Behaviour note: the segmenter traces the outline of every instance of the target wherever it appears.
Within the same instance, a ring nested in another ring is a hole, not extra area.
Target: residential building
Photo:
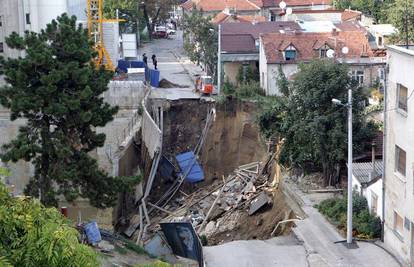
[[[388,80],[386,91],[385,128],[386,133],[385,138],[385,216],[384,239],[385,245],[389,248],[404,261],[405,266],[414,266],[414,171],[414,101],[413,97],[414,91],[414,77],[411,72],[414,66],[414,47],[407,48],[396,46],[388,46],[388,65],[389,69]]]
[[[318,9],[314,10],[310,9],[293,9],[291,14],[286,14],[286,12],[283,12],[273,18],[275,21],[279,20],[302,21],[329,21],[337,23],[343,21],[361,21],[362,12],[357,11],[348,9],[344,10],[330,9]]]
[[[194,7],[198,9],[203,11],[204,16],[209,17],[215,17],[219,13],[226,9],[231,11],[240,15],[252,15],[250,16],[258,15],[258,16],[262,15],[262,0],[228,0],[224,1],[206,0],[189,0],[184,3],[180,6],[183,8],[184,13],[189,13]]]
[[[356,192],[363,196],[367,199],[368,206],[371,214],[382,218],[382,212],[383,182],[382,178],[383,170],[383,160],[375,160],[370,162],[354,162],[352,168],[352,181],[354,192]]]
[[[232,13],[231,9],[226,8],[226,9],[216,15],[211,21],[215,24],[227,23],[232,22],[251,22],[249,23],[265,22],[266,20],[267,19],[263,16],[255,15],[240,15],[236,13]]]
[[[7,57],[14,57],[23,56],[24,52],[11,49],[6,45],[5,38],[13,32],[23,35],[25,31],[39,32],[46,27],[46,25],[59,16],[64,13],[71,15],[76,15],[79,23],[83,23],[86,27],[86,18],[87,0],[4,0],[0,0],[0,29],[0,55]],[[104,43],[111,58],[116,66],[119,56],[119,28],[118,23],[110,22],[105,22],[103,26],[104,36]]]
[[[286,4],[286,8],[292,8],[293,10],[297,9],[304,10],[324,10],[332,8],[332,0],[283,0]],[[271,21],[277,20],[278,16],[285,14],[285,10],[282,10],[279,5],[282,0],[262,0],[262,4],[263,14],[266,17]]]
[[[309,62],[315,59],[327,58],[329,49],[334,51],[334,59],[342,63],[346,63],[350,68],[350,75],[362,86],[371,86],[377,81],[381,72],[385,65],[385,57],[375,57],[369,45],[367,35],[365,28],[354,22],[344,22],[337,24],[326,21],[313,21],[309,22],[300,22],[301,31],[281,31],[277,33],[270,33],[261,35],[260,42],[260,83],[267,95],[277,95],[280,93],[277,83],[280,69],[288,79],[292,79],[294,74],[298,71],[298,64]]]
[[[300,26],[295,22],[268,22],[248,23],[241,22],[239,23],[225,23],[221,24],[221,63],[223,71],[222,77],[223,81],[228,81],[234,84],[237,84],[237,75],[241,67],[247,68],[249,65],[255,70],[259,70],[259,40],[260,34],[283,31],[300,30]]]
[[[39,32],[48,23],[57,16],[67,11],[67,0],[57,0],[53,1],[45,0],[0,0],[0,6],[2,7],[0,10],[0,55],[7,57],[13,57],[22,56],[20,52],[14,51],[8,47],[5,42],[5,38],[13,32],[23,34],[25,30]]]
[[[387,44],[388,46],[390,37],[397,32],[396,28],[393,25],[389,24],[373,24],[371,25],[367,25],[366,27],[368,31],[369,35],[369,40],[371,47],[375,53],[379,55],[381,54],[385,56],[386,54],[386,46]]]

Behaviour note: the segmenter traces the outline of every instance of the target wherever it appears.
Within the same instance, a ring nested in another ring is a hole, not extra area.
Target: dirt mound
[[[161,79],[159,83],[159,88],[187,88],[188,86],[176,84],[167,80],[168,79]]]

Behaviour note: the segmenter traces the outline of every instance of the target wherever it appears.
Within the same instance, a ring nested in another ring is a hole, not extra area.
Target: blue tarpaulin
[[[96,222],[97,221],[91,221],[91,222],[85,225],[84,228],[86,235],[90,244],[94,245],[100,242],[102,239],[98,226]]]
[[[192,167],[185,180],[189,182],[194,183],[199,182],[204,180],[204,174],[202,169],[196,158],[196,157],[193,151],[183,153],[175,156],[181,170],[181,174],[184,175],[188,172],[188,168],[189,168],[192,163]]]

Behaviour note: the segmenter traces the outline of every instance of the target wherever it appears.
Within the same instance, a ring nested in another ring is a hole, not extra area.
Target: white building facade
[[[15,51],[7,47],[5,40],[12,32],[17,32],[18,34],[23,35],[25,31],[31,31],[38,32],[59,15],[63,13],[67,12],[67,0],[52,0],[54,1],[46,0],[0,0],[0,55],[7,57],[15,57],[22,56],[22,52]]]
[[[407,49],[395,46],[388,46],[388,62],[389,66],[388,85],[386,91],[386,104],[385,129],[386,133],[385,142],[385,213],[384,242],[396,255],[402,259],[407,266],[414,266],[414,179],[413,175],[414,169],[414,101],[413,97],[414,91],[414,77],[411,72],[414,67],[414,50]]]

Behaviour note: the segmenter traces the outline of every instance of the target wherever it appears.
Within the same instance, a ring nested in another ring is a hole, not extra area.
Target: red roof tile
[[[305,6],[320,5],[324,5],[324,4],[328,5],[332,5],[332,0],[283,0],[284,1],[287,5],[287,7],[292,6]],[[263,7],[279,7],[279,4],[282,0],[267,0],[263,0]]]
[[[194,3],[197,8],[208,12],[215,11],[221,11],[227,8],[233,8],[239,11],[256,11],[261,9],[262,5],[262,0],[189,0],[181,5],[184,9],[188,10],[192,9]]]
[[[354,10],[347,9],[345,10],[344,10],[341,17],[342,21],[356,20],[361,18],[362,14],[362,12]]]
[[[279,30],[291,31],[295,30],[300,31],[300,26],[296,22],[288,21],[279,21],[277,22],[259,22],[254,24],[252,23],[238,22],[240,23],[222,23],[221,37],[222,43],[222,51],[229,53],[244,53],[248,52],[257,53],[257,50],[255,44],[255,40],[259,39],[260,34],[265,33],[277,33],[281,31]]]
[[[324,44],[328,45],[331,49],[335,50],[336,54],[341,58],[352,59],[369,56],[373,56],[372,52],[369,47],[368,39],[363,31],[338,31],[340,32],[322,33],[287,32],[285,33],[271,33],[262,35],[262,40],[267,60],[270,64],[286,62],[283,55],[283,50],[290,45],[293,45],[297,51],[297,61],[309,61],[316,58],[319,58],[319,48]],[[349,47],[349,52],[347,55],[343,55],[341,51],[344,46]]]
[[[239,14],[232,15],[224,12],[220,12],[213,18],[212,22],[216,24],[228,22],[262,22],[266,21],[266,18],[263,16],[259,16],[241,15],[237,15]]]

